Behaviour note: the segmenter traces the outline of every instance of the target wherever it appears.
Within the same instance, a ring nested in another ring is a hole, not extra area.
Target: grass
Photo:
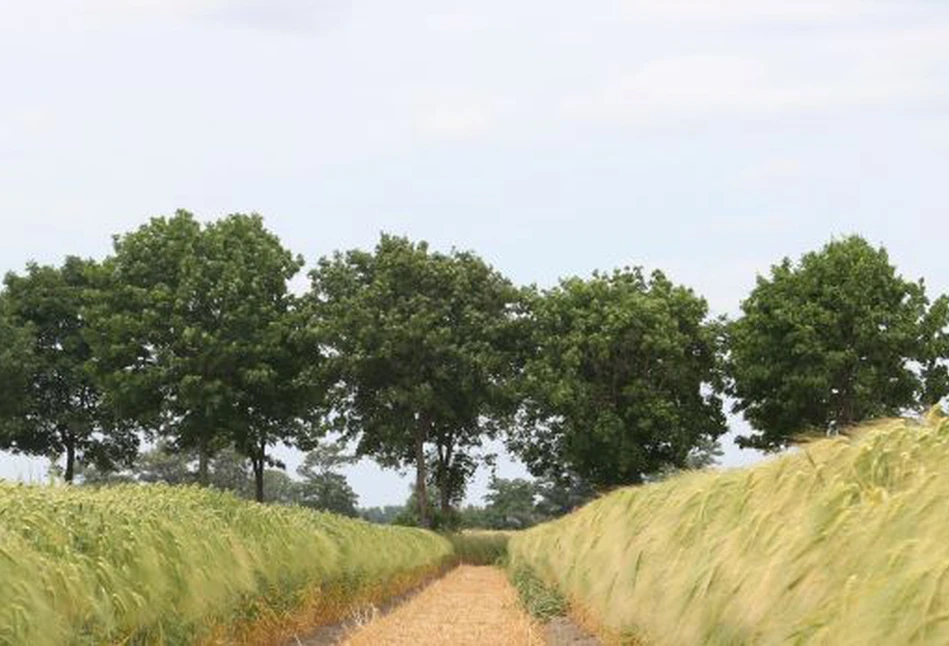
[[[522,565],[509,570],[509,579],[517,591],[522,604],[526,611],[533,617],[541,621],[546,621],[554,617],[566,614],[567,610],[567,602],[561,593],[554,587],[547,584],[542,580],[528,567]]]
[[[170,644],[250,644],[279,643],[300,628],[328,622],[342,616],[353,605],[395,594],[436,573],[453,558],[451,542],[433,533],[409,528],[381,526],[298,508],[257,505],[208,489],[134,485],[97,489],[0,484],[0,645]]]
[[[602,636],[660,644],[949,644],[949,421],[935,414],[923,421],[889,420],[861,427],[853,435],[811,443],[790,454],[747,469],[686,474],[661,483],[616,491],[561,519],[510,537],[511,568],[529,568],[547,584],[556,587],[582,616],[592,618]]]
[[[445,537],[451,542],[455,556],[460,563],[471,565],[495,565],[503,562],[507,555],[507,547],[510,536],[509,532],[499,531],[477,530],[449,534]]]

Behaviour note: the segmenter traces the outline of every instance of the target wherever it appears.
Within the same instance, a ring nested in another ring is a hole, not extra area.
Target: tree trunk
[[[450,449],[439,445],[440,446],[436,446],[437,453],[436,470],[436,481],[438,485],[439,501],[440,509],[442,516],[446,519],[451,510],[450,499],[451,501],[451,494],[448,481],[449,477]]]
[[[75,443],[71,440],[67,440],[65,447],[66,447],[66,463],[64,477],[65,482],[69,484],[73,484],[75,461]]]
[[[252,463],[255,477],[255,498],[258,503],[264,503],[264,469],[266,450],[266,445],[261,441],[258,455],[252,459]]]
[[[853,387],[854,377],[847,375],[841,380],[841,384],[838,389],[839,403],[835,420],[837,430],[839,431],[852,425],[855,421],[855,405]]]
[[[415,490],[419,508],[419,525],[424,528],[431,528],[431,518],[429,517],[427,487],[426,476],[426,462],[425,458],[424,445],[430,423],[425,415],[420,415],[419,420],[419,427],[416,431],[415,438],[415,449],[416,469],[417,473]]]
[[[855,421],[855,411],[854,398],[850,391],[848,390],[845,395],[843,403],[843,409],[841,419],[841,427],[845,428],[851,426]]]
[[[440,507],[443,517],[447,519],[448,516],[451,512],[451,504],[450,493],[447,486],[447,483],[443,482],[440,486]]]
[[[210,456],[209,443],[207,437],[202,437],[199,442],[199,446],[198,483],[202,486],[209,486],[210,482],[209,467]]]

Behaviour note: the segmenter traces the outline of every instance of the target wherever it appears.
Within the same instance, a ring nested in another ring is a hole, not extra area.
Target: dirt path
[[[516,593],[500,569],[492,567],[461,566],[446,575],[390,614],[370,623],[352,634],[341,643],[351,646],[403,645],[420,646],[490,645],[495,646],[541,646],[545,642],[542,629],[529,618],[521,608]]]

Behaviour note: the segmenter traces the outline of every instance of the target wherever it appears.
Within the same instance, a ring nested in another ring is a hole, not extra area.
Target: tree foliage
[[[595,489],[589,484],[574,474],[567,473],[556,479],[550,477],[536,479],[535,486],[537,496],[536,509],[537,515],[543,519],[550,519],[559,517],[571,512],[594,499],[596,495]]]
[[[357,506],[358,497],[348,483],[344,475],[338,472],[340,468],[353,464],[357,459],[345,452],[345,446],[341,443],[324,442],[318,445],[307,453],[297,471],[302,481],[296,485],[295,501],[302,505],[315,509],[353,517],[358,516]]]
[[[739,445],[772,450],[787,445],[798,433],[811,429],[842,428],[870,418],[895,415],[928,399],[935,402],[946,393],[945,367],[939,361],[948,312],[943,298],[930,309],[922,281],[910,282],[898,275],[884,248],[874,248],[860,237],[849,237],[826,244],[821,250],[805,254],[796,264],[787,258],[771,268],[770,277],[759,276],[755,288],[741,306],[742,317],[729,326],[729,367],[735,412],[741,412],[757,432],[739,439]]]
[[[111,403],[92,376],[93,351],[86,339],[87,324],[84,310],[96,288],[95,277],[96,263],[69,256],[61,267],[28,264],[25,275],[7,274],[5,281],[3,335],[12,335],[14,344],[33,343],[28,355],[10,357],[10,350],[3,351],[2,365],[14,372],[14,379],[26,379],[26,389],[0,422],[0,448],[37,456],[65,456],[64,479],[72,483],[77,463],[94,463],[106,468],[130,461],[136,454],[138,441],[132,426],[116,420]]]
[[[548,479],[528,480],[519,478],[511,479],[499,478],[495,476],[489,482],[485,506],[468,506],[460,510],[458,521],[461,527],[470,528],[505,530],[521,529],[562,516],[575,510],[595,498],[596,493],[591,486],[575,476],[558,480]]]
[[[357,453],[374,457],[384,465],[400,467],[414,463],[421,521],[428,524],[427,467],[431,462],[441,494],[441,508],[446,512],[470,474],[470,454],[498,430],[499,421],[515,407],[509,383],[515,372],[520,327],[516,315],[518,293],[505,278],[472,253],[454,251],[449,254],[430,252],[426,244],[384,234],[373,252],[353,251],[323,259],[311,274],[314,329],[332,350],[329,365],[334,381],[333,399],[336,427],[350,438],[358,438]]]
[[[560,480],[569,473],[599,489],[642,482],[644,478],[665,468],[685,466],[694,448],[725,433],[725,422],[718,394],[722,382],[717,358],[718,326],[707,321],[707,304],[689,289],[675,285],[658,271],[647,279],[639,268],[594,275],[590,280],[572,278],[533,299],[534,354],[527,361],[524,379],[524,421],[508,442],[535,476]]]
[[[15,322],[10,312],[9,299],[0,292],[0,419],[7,421],[0,423],[6,425],[23,416],[28,408],[33,357],[33,350],[35,343],[31,327]]]
[[[105,264],[109,288],[93,310],[95,339],[102,377],[126,417],[159,430],[176,450],[198,450],[200,482],[209,483],[209,459],[224,446],[233,446],[251,461],[257,486],[257,500],[263,500],[264,467],[274,464],[266,449],[279,441],[298,442],[309,430],[310,411],[317,397],[303,349],[302,316],[286,284],[302,268],[303,260],[287,251],[256,215],[234,214],[203,227],[190,213],[180,211],[172,218],[156,218],[135,231],[115,238],[115,255]]]
[[[538,492],[534,482],[522,478],[508,479],[492,477],[489,483],[488,491],[485,497],[487,504],[485,508],[485,517],[489,529],[523,529],[531,526],[539,520],[535,505],[535,498]]]
[[[378,506],[358,509],[358,515],[365,520],[377,524],[393,524],[398,517],[405,511],[403,505],[387,505],[385,506]]]

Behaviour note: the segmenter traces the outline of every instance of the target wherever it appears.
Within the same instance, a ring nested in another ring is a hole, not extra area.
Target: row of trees
[[[65,454],[65,480],[72,481],[77,463],[113,470],[134,463],[141,438],[160,440],[167,451],[197,454],[197,481],[210,484],[212,459],[230,449],[251,463],[257,500],[262,500],[273,445],[282,442],[309,451],[331,430],[385,467],[415,469],[418,521],[429,526],[433,509],[446,516],[460,503],[488,439],[501,437],[534,475],[566,488],[577,482],[597,490],[643,481],[665,471],[707,463],[726,427],[723,398],[730,395],[755,430],[742,443],[768,450],[780,448],[808,429],[825,429],[932,404],[949,391],[947,372],[949,304],[944,296],[930,303],[922,282],[905,281],[884,252],[855,237],[835,241],[795,262],[786,259],[761,278],[735,321],[710,318],[706,300],[662,275],[634,268],[564,280],[551,289],[519,288],[472,252],[437,252],[404,238],[383,235],[374,250],[339,252],[318,260],[305,295],[291,294],[287,284],[304,266],[254,215],[233,215],[205,226],[185,211],[114,238],[114,253],[101,263],[69,257],[61,267],[28,266],[25,274],[7,274],[0,304],[0,447],[31,454]]]
[[[338,443],[324,442],[306,454],[296,470],[297,479],[292,478],[281,468],[269,468],[264,471],[264,502],[302,506],[352,517],[360,515],[357,495],[349,485],[341,468],[354,462],[355,457],[345,452],[345,448]],[[93,464],[87,464],[78,469],[77,475],[83,486],[99,486],[123,483],[163,483],[173,485],[186,485],[199,483],[196,467],[199,458],[194,451],[176,451],[163,441],[138,455],[134,462],[127,468],[100,470]],[[217,453],[209,462],[207,476],[209,485],[249,499],[256,498],[256,482],[248,460],[230,447]],[[52,468],[59,471],[59,465],[54,464]]]
[[[430,513],[434,527],[454,529],[495,529],[500,530],[523,529],[544,521],[559,517],[581,506],[595,497],[596,491],[587,484],[577,481],[566,483],[542,479],[530,480],[521,478],[507,479],[494,476],[489,480],[484,505],[469,505],[454,509],[446,516],[436,506],[430,505]],[[418,501],[413,491],[404,505],[365,508],[358,510],[361,518],[381,524],[394,524],[414,526],[419,524]]]

